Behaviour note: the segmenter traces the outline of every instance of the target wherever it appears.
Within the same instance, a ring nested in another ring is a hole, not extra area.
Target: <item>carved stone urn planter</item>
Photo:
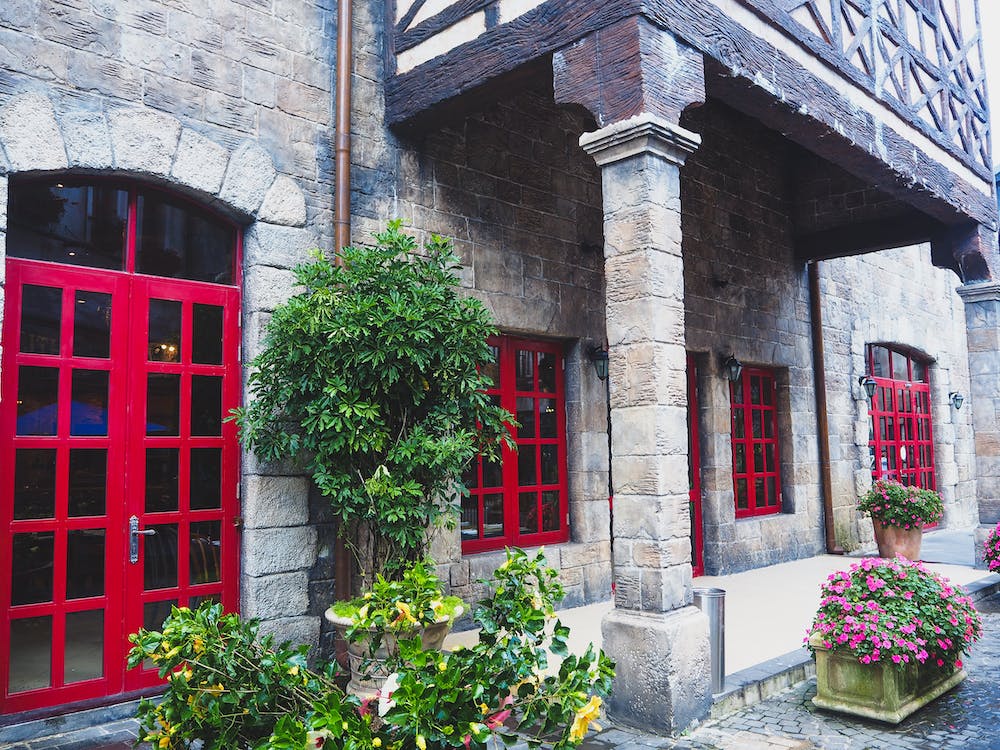
[[[829,650],[823,647],[823,638],[814,633],[810,638],[810,646],[815,649],[816,664],[817,694],[813,699],[814,705],[824,709],[850,714],[896,724],[963,681],[966,676],[964,669],[946,670],[913,661],[900,667],[889,661],[862,665],[850,651]]]
[[[386,664],[390,656],[398,653],[397,640],[419,637],[424,650],[441,650],[445,639],[452,628],[453,622],[450,618],[424,627],[415,627],[402,631],[395,632],[383,631],[381,642],[373,655],[370,650],[371,641],[377,633],[376,629],[369,629],[370,635],[353,642],[347,641],[345,635],[346,631],[352,624],[352,619],[338,616],[328,609],[325,616],[334,626],[339,637],[347,642],[348,658],[352,677],[346,688],[346,691],[363,699],[374,697],[382,687],[390,673]]]
[[[905,529],[892,525],[884,525],[877,519],[873,518],[872,520],[879,556],[883,558],[892,558],[901,556],[913,561],[919,560],[923,531],[920,526],[914,526],[909,529]]]

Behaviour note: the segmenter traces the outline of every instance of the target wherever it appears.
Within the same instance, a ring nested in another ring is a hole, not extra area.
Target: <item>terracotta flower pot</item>
[[[908,529],[903,529],[896,526],[883,526],[881,522],[873,518],[872,520],[879,556],[883,558],[892,558],[901,556],[913,561],[919,560],[923,531],[919,526]]]
[[[396,632],[383,632],[380,645],[373,656],[370,651],[371,638],[375,635],[377,629],[368,629],[372,635],[353,642],[347,642],[348,658],[351,671],[351,678],[346,691],[363,699],[374,697],[382,687],[390,673],[386,664],[390,656],[398,653],[397,640],[419,637],[424,650],[440,650],[447,635],[452,629],[453,621],[448,619],[423,627],[418,627]],[[352,622],[349,618],[338,617],[328,610],[325,617],[334,625],[340,638],[345,638],[345,632]]]
[[[963,681],[967,675],[963,669],[940,669],[928,663],[920,664],[915,661],[901,666],[886,661],[863,665],[852,652],[824,649],[822,638],[814,634],[809,641],[814,650],[816,661],[817,694],[812,700],[814,705],[826,709],[897,724],[911,714]]]

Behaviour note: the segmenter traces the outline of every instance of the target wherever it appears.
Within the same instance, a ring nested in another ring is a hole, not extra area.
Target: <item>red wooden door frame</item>
[[[128,563],[128,517],[134,514],[142,520],[176,521],[180,532],[177,553],[178,583],[170,598],[186,605],[191,597],[218,596],[228,611],[238,610],[238,514],[239,450],[234,423],[222,423],[220,437],[191,437],[182,431],[177,446],[221,448],[221,508],[192,510],[181,504],[177,512],[147,519],[144,509],[144,445],[162,439],[145,436],[146,372],[169,369],[158,363],[148,363],[148,298],[180,299],[184,307],[182,348],[191,351],[192,306],[197,303],[223,307],[223,348],[221,365],[186,363],[176,368],[189,385],[192,375],[220,376],[222,415],[240,403],[241,384],[239,361],[240,294],[238,286],[219,285],[10,258],[6,264],[6,313],[3,320],[2,395],[0,406],[0,525],[6,532],[0,539],[0,648],[9,648],[12,620],[51,616],[50,686],[9,694],[10,663],[5,654],[0,660],[0,713],[12,713],[115,695],[161,683],[154,670],[125,671],[126,636],[143,625],[142,603],[165,598],[163,591],[143,592],[144,538],[140,537],[138,563]],[[34,447],[54,448],[57,452],[56,513],[52,519],[13,520],[15,449]],[[54,533],[53,588],[51,601],[12,606],[13,533],[34,531]],[[22,366],[59,367],[57,435],[51,436],[17,436],[18,368]],[[25,284],[62,288],[59,355],[20,353],[19,348],[22,290]],[[67,518],[70,446],[108,448],[106,501],[104,518]],[[103,677],[64,684],[63,675],[67,613],[103,609]],[[81,528],[103,529],[105,547],[103,595],[66,602],[67,533]],[[109,371],[107,436],[71,436],[69,432],[72,369]],[[72,357],[75,293],[78,289],[112,294],[109,359]],[[192,583],[189,574],[191,522],[220,523],[220,582]],[[181,388],[180,412],[189,423],[191,388]],[[185,503],[189,464],[182,463],[185,473],[178,477],[180,500]]]

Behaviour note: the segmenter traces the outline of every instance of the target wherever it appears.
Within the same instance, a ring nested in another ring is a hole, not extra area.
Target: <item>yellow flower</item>
[[[288,674],[294,676],[299,674],[299,667],[296,665],[294,665],[288,669]]]
[[[159,748],[166,748],[169,746],[170,740],[169,736],[162,736],[157,743]]]
[[[381,738],[377,737],[373,737],[372,743],[373,747],[378,748],[382,746],[382,742]]]
[[[447,664],[443,661],[438,664],[438,668],[439,672],[445,672],[447,668]]]
[[[406,602],[396,602],[396,608],[399,613],[399,615],[394,622],[395,624],[400,625],[414,624],[417,622],[416,618],[412,615],[410,607]]]
[[[422,734],[418,734],[415,738],[415,743],[419,750],[426,750],[426,742],[425,738]]]
[[[593,723],[595,730],[600,731],[601,727],[595,722],[599,714],[601,703],[600,697],[596,696],[591,696],[587,704],[580,709],[576,711],[570,731],[570,740],[574,742],[580,742],[588,731],[591,723]]]
[[[489,707],[484,703],[480,703],[479,706],[480,710],[483,715],[486,715],[489,711]]]
[[[205,650],[204,642],[200,637],[196,636],[193,641],[193,647],[195,654],[202,654]]]
[[[369,612],[370,604],[365,604],[358,610],[357,615],[357,619],[363,619],[367,617]]]

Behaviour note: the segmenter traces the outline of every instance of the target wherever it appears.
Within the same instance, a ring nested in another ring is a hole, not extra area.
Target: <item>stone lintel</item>
[[[701,144],[701,136],[650,113],[643,113],[630,118],[614,123],[599,130],[581,135],[579,142],[581,147],[594,158],[598,165],[603,166],[645,153],[655,154],[676,165],[682,166],[688,154],[693,153]]]
[[[964,304],[969,304],[983,302],[1000,302],[1000,282],[994,281],[977,281],[979,282],[968,283],[958,287],[956,291],[963,300]]]

